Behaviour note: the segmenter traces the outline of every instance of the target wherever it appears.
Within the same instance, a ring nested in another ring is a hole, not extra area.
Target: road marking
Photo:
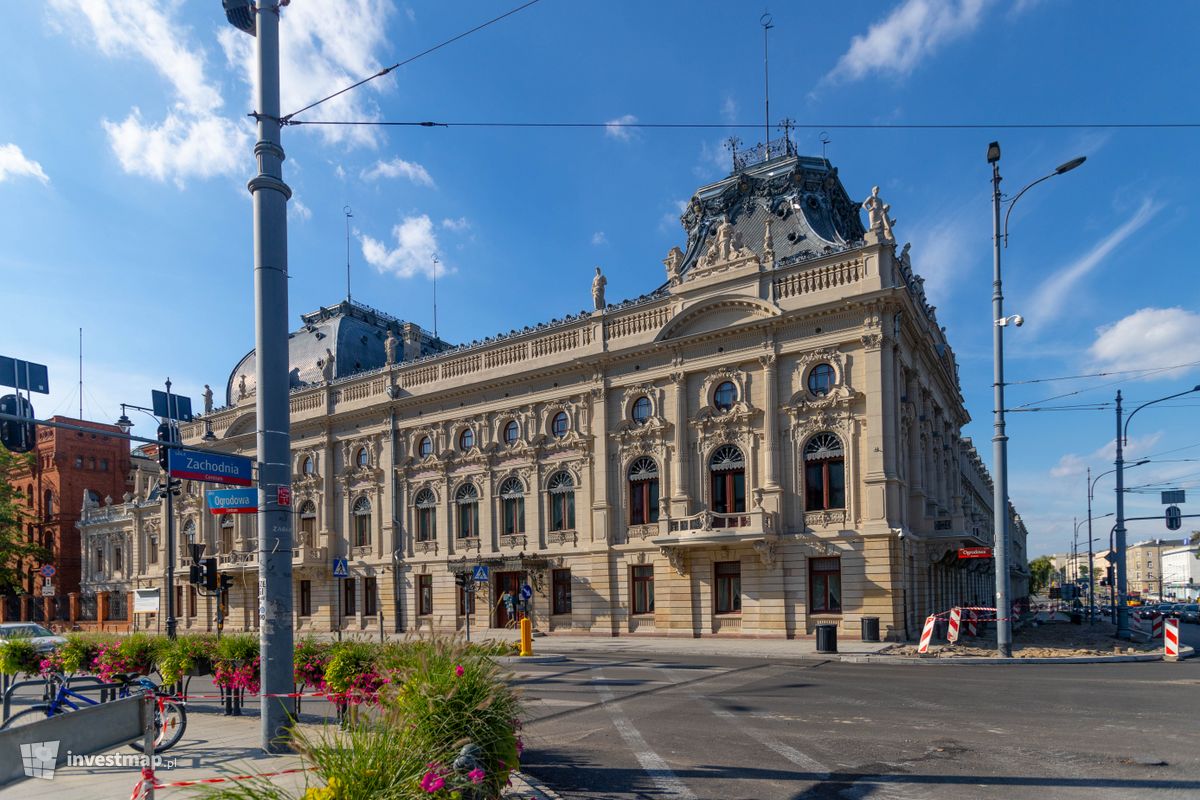
[[[615,698],[609,687],[599,683],[592,683],[598,694],[616,729],[663,797],[680,798],[680,800],[698,800],[695,796],[673,772],[662,758],[650,748],[644,738],[629,720],[613,702]],[[603,680],[603,675],[600,670],[596,670],[597,677]]]

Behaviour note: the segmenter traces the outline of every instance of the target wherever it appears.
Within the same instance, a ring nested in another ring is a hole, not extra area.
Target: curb
[[[561,796],[549,788],[545,784],[526,773],[516,772],[511,774],[512,786],[503,796],[507,797],[512,796],[514,800],[524,800],[525,795],[529,795],[529,800],[562,800]]]
[[[540,656],[497,656],[492,659],[495,663],[512,665],[513,664],[544,664],[561,663],[567,661],[567,657],[564,655],[549,654]]]
[[[848,655],[834,657],[845,663],[889,664],[895,665],[1002,665],[1037,664],[1082,664],[1103,663],[1148,662],[1167,660],[1162,652],[1136,655],[1055,657],[1007,658],[995,657],[917,658],[906,656],[869,655],[863,656]],[[1170,661],[1189,659],[1197,654],[1195,649],[1189,646],[1183,646],[1180,651],[1180,656]]]

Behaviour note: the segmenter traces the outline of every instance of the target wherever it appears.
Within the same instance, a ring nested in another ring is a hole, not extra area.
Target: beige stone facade
[[[295,632],[461,630],[465,625],[453,571],[487,563],[492,580],[479,589],[474,627],[497,626],[505,617],[500,591],[531,584],[533,617],[543,629],[595,634],[805,636],[828,620],[856,636],[863,616],[879,617],[885,637],[915,634],[925,614],[994,597],[990,559],[958,560],[957,548],[992,543],[992,486],[977,452],[959,433],[967,420],[952,352],[885,212],[872,207],[867,228],[826,160],[786,156],[750,166],[697,193],[683,218],[688,248],[667,254],[666,284],[635,300],[606,305],[600,283],[595,310],[456,348],[381,312],[346,302],[306,315],[291,344]],[[193,531],[235,579],[229,626],[255,627],[258,536],[255,517],[209,515],[201,492],[189,488],[177,504],[178,531]],[[252,456],[255,446],[254,391],[241,377],[251,371],[245,358],[228,380],[227,404],[182,429],[186,443]],[[149,563],[145,552],[164,520],[128,516],[130,583],[160,585],[165,558]],[[1026,594],[1025,528],[1012,514],[1013,598]],[[195,615],[179,614],[181,630],[211,626],[211,607],[200,597]],[[348,557],[353,582],[344,585],[330,575],[333,557]]]

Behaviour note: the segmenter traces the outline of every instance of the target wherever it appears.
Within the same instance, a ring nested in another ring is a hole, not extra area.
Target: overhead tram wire
[[[280,123],[285,125],[308,124],[295,121],[292,118],[325,102],[385,75],[397,69],[468,36],[540,2],[540,0],[531,0],[525,3],[423,51],[383,69],[376,73],[280,118]]]
[[[282,124],[293,125],[466,128],[584,129],[617,128],[658,129],[761,129],[760,123],[647,122],[475,121],[315,120],[295,120],[294,116],[324,101],[392,70],[394,66],[380,73],[282,118]],[[888,130],[978,130],[1015,129],[1064,129],[1068,130],[1093,129],[1200,129],[1200,122],[1128,123],[1033,123],[797,123],[792,128],[823,130],[835,129]]]
[[[1126,370],[1110,371],[1077,375],[1030,379],[1013,381],[1006,381],[1006,385],[1016,385],[1052,382],[1119,375],[1127,375],[1183,368],[1200,365],[1200,360],[1176,365]]]

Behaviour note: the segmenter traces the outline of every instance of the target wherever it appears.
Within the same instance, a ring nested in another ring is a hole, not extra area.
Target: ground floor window
[[[374,577],[366,577],[364,580],[364,614],[369,617],[373,617],[378,613],[377,592],[377,579]]]
[[[356,616],[356,580],[353,578],[342,579],[343,587],[343,616]]]
[[[631,614],[650,614],[654,612],[654,574],[652,565],[637,565],[631,567]]]
[[[299,616],[304,617],[310,617],[312,613],[312,588],[310,580],[301,580],[299,583]]]
[[[740,582],[740,562],[719,562],[714,565],[714,589],[715,593],[714,606],[716,613],[721,614],[741,613]]]
[[[838,613],[842,611],[841,594],[841,569],[839,557],[809,559],[811,608],[814,613]]]
[[[193,617],[197,616],[197,589],[193,586],[189,588],[189,609],[188,616]]]
[[[433,610],[433,596],[432,575],[427,574],[417,575],[417,612],[419,616],[424,616],[431,615]]]
[[[555,569],[552,573],[552,614],[571,614],[571,569]]]
[[[183,587],[180,585],[175,585],[174,599],[173,616],[182,616],[184,612],[183,601]]]

